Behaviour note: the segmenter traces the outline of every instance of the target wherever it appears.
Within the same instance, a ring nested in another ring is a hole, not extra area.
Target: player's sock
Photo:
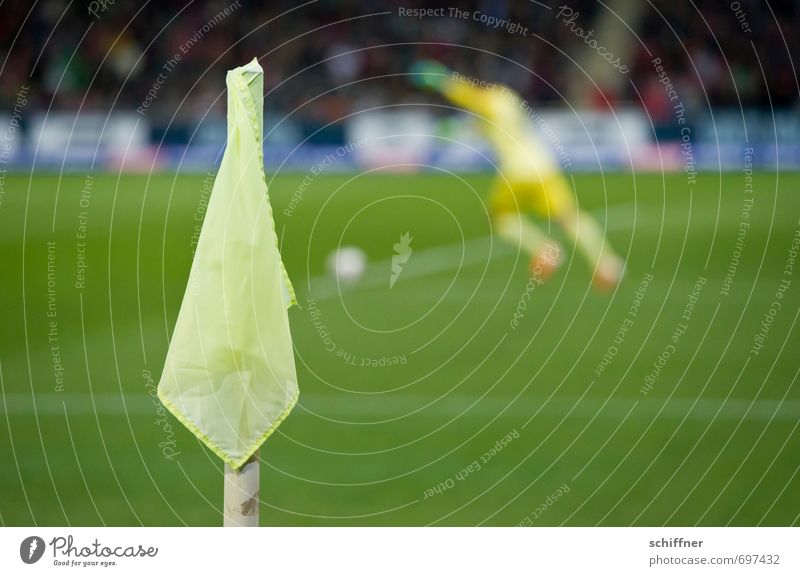
[[[540,282],[546,281],[556,271],[560,264],[562,259],[562,251],[560,245],[552,241],[547,241],[531,258],[529,268],[530,277]]]
[[[495,230],[499,236],[513,245],[518,246],[532,256],[544,245],[548,237],[522,215],[517,213],[509,213],[499,215],[494,218]]]
[[[571,218],[567,218],[563,221],[564,227],[574,239],[579,250],[588,261],[593,270],[595,286],[604,290],[613,289],[619,281],[622,275],[624,265],[622,260],[616,255],[605,240],[604,234],[596,220],[586,213],[578,210],[577,222]]]
[[[531,257],[530,266],[531,275],[542,281],[546,280],[557,268],[561,260],[561,247],[521,214],[513,213],[497,215],[494,220],[497,234],[512,245],[518,247],[528,253]]]
[[[593,277],[593,283],[596,288],[601,291],[611,291],[617,286],[623,274],[624,266],[623,260],[615,254],[604,254],[599,263]]]

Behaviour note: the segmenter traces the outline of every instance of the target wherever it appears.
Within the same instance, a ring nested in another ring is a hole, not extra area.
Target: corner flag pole
[[[224,474],[224,527],[259,527],[259,469],[258,450],[245,463],[238,471],[226,463]]]

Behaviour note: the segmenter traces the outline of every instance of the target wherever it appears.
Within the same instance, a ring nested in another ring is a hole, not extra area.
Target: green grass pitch
[[[265,525],[786,525],[799,523],[800,393],[797,382],[800,275],[792,256],[800,224],[800,174],[755,174],[750,204],[743,173],[701,174],[690,189],[685,175],[575,174],[577,197],[608,229],[608,238],[626,258],[626,275],[615,295],[593,293],[586,264],[568,248],[562,269],[545,285],[528,284],[526,257],[492,237],[484,205],[492,175],[376,174],[279,175],[270,182],[271,200],[284,259],[302,305],[290,311],[301,394],[300,404],[262,449],[261,519]],[[0,523],[7,525],[220,525],[223,464],[152,400],[188,275],[193,239],[210,185],[203,175],[97,175],[87,180],[86,175],[7,175],[0,207],[0,255],[3,267],[0,345]],[[361,246],[370,262],[360,284],[339,288],[325,274],[324,257],[339,244]],[[392,247],[408,231],[413,252],[393,288],[389,287]]]

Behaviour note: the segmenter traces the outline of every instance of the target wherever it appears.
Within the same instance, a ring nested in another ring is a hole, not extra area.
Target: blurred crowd
[[[36,109],[137,109],[153,91],[146,114],[154,120],[191,119],[207,114],[224,115],[224,72],[257,56],[264,67],[268,109],[314,121],[332,121],[360,108],[421,98],[402,76],[412,62],[420,58],[437,58],[463,74],[510,85],[531,102],[556,104],[565,98],[570,56],[584,47],[584,41],[553,17],[559,6],[568,5],[588,30],[603,7],[593,0],[479,0],[460,2],[357,0],[302,2],[279,0],[146,1],[103,0],[91,2],[5,0],[0,6],[0,102],[4,111],[12,107],[20,86],[29,86],[28,99]],[[789,1],[692,2],[688,0],[652,0],[636,32],[641,42],[626,57],[630,63],[630,80],[621,87],[604,89],[591,100],[598,106],[624,101],[640,101],[655,115],[666,113],[664,93],[653,70],[652,58],[659,57],[688,107],[795,107],[799,93],[795,65],[799,60],[800,3]],[[487,25],[489,17],[525,26],[525,32]],[[452,7],[487,16],[484,20],[450,16]],[[421,17],[401,16],[398,8],[437,10]]]

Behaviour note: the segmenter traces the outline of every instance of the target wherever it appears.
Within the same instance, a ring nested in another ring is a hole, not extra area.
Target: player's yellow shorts
[[[545,179],[540,179],[536,177],[525,179],[516,178],[508,179],[500,176],[496,178],[491,190],[489,202],[492,214],[499,214],[521,212],[533,212],[545,218],[557,218],[567,215],[573,211],[575,204],[572,191],[564,176],[560,174],[555,174]]]

